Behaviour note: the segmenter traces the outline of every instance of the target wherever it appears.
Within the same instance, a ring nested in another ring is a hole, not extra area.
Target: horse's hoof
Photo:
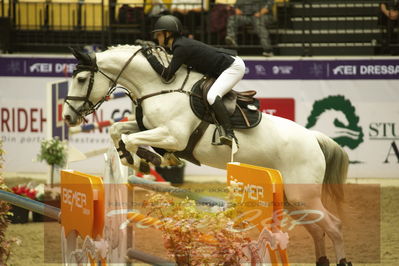
[[[133,164],[134,162],[133,158],[129,151],[127,151],[124,143],[121,139],[119,142],[119,148],[117,148],[117,151],[119,155],[120,159],[121,159],[125,158],[128,164]]]
[[[330,263],[327,257],[325,256],[321,256],[323,257],[320,257],[316,263],[316,266],[329,266]]]
[[[150,172],[150,167],[148,163],[143,160],[141,160],[140,163],[139,167],[139,171],[144,174],[149,174]]]
[[[150,162],[154,165],[156,166],[160,166],[162,162],[162,157],[156,153],[152,152],[151,151],[141,147],[138,147],[138,149],[136,153],[140,158],[145,159]]]
[[[340,260],[339,263],[339,264],[336,265],[338,266],[352,266],[352,263],[351,262],[347,262],[346,258],[344,258]]]

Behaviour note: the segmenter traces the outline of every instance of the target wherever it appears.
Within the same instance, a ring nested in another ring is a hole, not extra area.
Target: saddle
[[[253,97],[257,91],[249,90],[251,91],[240,92],[232,90],[223,97],[222,99],[225,106],[230,115],[231,122],[234,129],[244,129],[256,127],[260,122],[263,114],[259,111],[259,101]],[[209,90],[215,81],[214,78],[204,77],[195,83],[191,91],[190,104],[193,111],[198,118],[209,123],[213,124],[217,123],[214,118],[213,112],[207,101],[207,95]]]

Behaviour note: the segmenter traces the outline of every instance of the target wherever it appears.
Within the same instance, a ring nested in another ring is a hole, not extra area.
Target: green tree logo
[[[347,147],[353,150],[363,142],[363,131],[361,126],[359,126],[359,118],[355,112],[355,108],[348,99],[341,95],[335,95],[314,102],[312,110],[307,120],[306,128],[307,128],[323,132],[336,141],[337,143],[343,147]]]

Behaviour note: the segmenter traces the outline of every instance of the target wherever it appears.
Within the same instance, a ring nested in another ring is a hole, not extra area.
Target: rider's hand
[[[144,44],[142,48],[141,53],[147,58],[152,55],[152,51],[150,46]]]

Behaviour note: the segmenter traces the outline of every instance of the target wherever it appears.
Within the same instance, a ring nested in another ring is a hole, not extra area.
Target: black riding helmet
[[[159,18],[155,23],[153,33],[161,31],[165,31],[172,32],[174,36],[175,35],[181,35],[182,33],[182,24],[180,20],[176,17],[171,15],[164,15]]]

